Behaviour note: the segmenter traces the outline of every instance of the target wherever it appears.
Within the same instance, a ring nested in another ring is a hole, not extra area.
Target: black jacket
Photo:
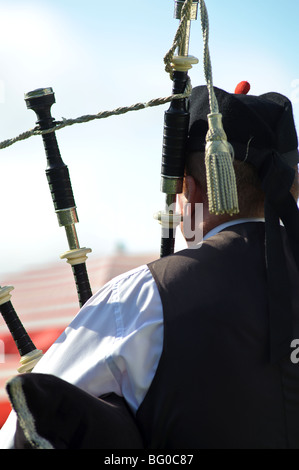
[[[137,413],[137,420],[147,447],[171,449],[272,449],[299,448],[299,364],[293,364],[290,358],[292,351],[279,365],[271,365],[269,359],[269,332],[264,224],[256,222],[238,225],[228,228],[205,242],[201,248],[185,250],[157,261],[149,265],[159,290],[163,306],[164,318],[164,341],[162,357],[152,384]],[[299,274],[287,253],[289,274],[293,288],[293,338],[299,338]]]

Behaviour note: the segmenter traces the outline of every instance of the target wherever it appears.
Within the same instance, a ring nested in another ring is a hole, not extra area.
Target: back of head
[[[294,169],[298,163],[298,141],[294,121],[291,102],[284,96],[278,93],[267,93],[260,96],[241,94],[231,94],[219,89],[214,89],[222,119],[223,127],[234,154],[235,162],[236,179],[239,183],[239,198],[243,205],[241,217],[260,216],[264,206],[265,228],[265,265],[267,273],[267,291],[269,314],[269,355],[271,363],[276,363],[288,356],[291,340],[293,336],[291,286],[283,245],[282,232],[285,232],[296,266],[299,271],[299,210],[291,193],[296,173]],[[190,100],[190,123],[188,145],[189,156],[186,171],[192,172],[196,178],[201,178],[203,155],[208,128],[211,121],[208,90],[204,87],[198,87],[193,90]],[[207,183],[209,208],[215,209],[210,203],[211,195],[218,202],[223,193],[219,189],[219,181],[225,185],[225,198],[229,187],[222,172],[221,159],[227,158],[227,154],[217,153],[212,156],[207,145],[205,157],[206,168],[211,168],[211,155],[213,171],[207,174]],[[215,132],[216,142],[221,133]],[[285,226],[283,230],[280,225],[281,220]],[[252,206],[255,197],[256,208]],[[251,207],[257,213],[250,213]],[[292,194],[297,200],[297,193]]]

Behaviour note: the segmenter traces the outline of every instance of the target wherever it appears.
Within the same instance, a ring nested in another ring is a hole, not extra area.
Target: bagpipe
[[[18,428],[15,438],[15,448],[61,448],[61,442],[57,442],[63,434],[63,441],[68,443],[66,448],[97,448],[100,439],[100,448],[143,448],[142,438],[126,404],[123,399],[112,394],[103,400],[99,397],[91,397],[76,387],[66,383],[55,377],[42,374],[29,374],[44,354],[34,344],[16,312],[11,301],[12,286],[0,287],[0,311],[21,356],[19,374],[7,383],[6,388],[11,403],[18,416]],[[181,21],[172,47],[164,59],[165,69],[170,75],[173,85],[169,109],[165,112],[162,151],[161,178],[161,190],[166,196],[165,209],[154,216],[161,225],[161,257],[168,256],[174,252],[176,227],[182,221],[176,212],[176,195],[182,192],[185,162],[185,149],[189,123],[189,116],[187,100],[190,93],[190,82],[188,72],[199,60],[189,54],[189,46],[191,21],[197,19],[199,0],[175,0],[175,10],[174,17]],[[59,257],[71,264],[78,295],[79,307],[83,306],[92,295],[86,265],[87,255],[92,249],[80,247],[75,225],[79,222],[68,166],[62,160],[55,132],[60,127],[51,114],[51,108],[55,101],[54,90],[49,87],[34,90],[25,94],[25,100],[28,110],[33,110],[37,118],[35,130],[42,136],[47,163],[45,172],[59,226],[64,227],[69,249]],[[73,441],[73,433],[76,428],[71,417],[60,423],[56,411],[56,396],[68,403],[67,409],[71,410],[71,416],[76,416],[85,429],[83,441]],[[39,422],[39,430],[42,434],[45,425],[45,435],[55,435],[54,441],[50,442],[36,434],[35,426],[31,427],[31,419],[35,420],[35,415]],[[94,431],[94,421],[96,417],[104,425],[105,433]],[[46,401],[48,402],[46,420],[39,417]],[[78,400],[81,410],[78,415]],[[49,403],[49,393],[52,397]]]
[[[165,70],[169,73],[173,83],[172,94],[169,109],[165,112],[162,151],[161,178],[161,190],[166,196],[165,210],[158,212],[155,217],[161,225],[161,257],[170,255],[174,252],[176,227],[181,223],[181,218],[176,212],[176,195],[182,192],[185,162],[185,149],[189,123],[189,116],[187,100],[190,83],[188,72],[194,64],[198,63],[198,59],[189,55],[189,48],[191,21],[197,20],[199,0],[175,0],[175,11],[174,16],[180,23],[172,48],[164,58]],[[25,94],[25,101],[28,109],[34,111],[37,118],[35,131],[40,133],[43,141],[47,162],[47,166],[45,171],[57,219],[60,227],[64,227],[70,249],[60,256],[71,265],[78,295],[79,307],[83,306],[92,295],[92,291],[89,280],[86,266],[87,254],[91,252],[90,248],[80,247],[75,225],[79,221],[68,167],[62,160],[55,132],[59,123],[51,116],[51,108],[55,101],[55,95],[53,89],[49,87],[34,90]],[[21,356],[18,372],[23,373],[30,372],[42,356],[43,352],[37,349],[17,314],[11,301],[11,293],[13,286],[0,287],[0,311]]]
[[[28,335],[11,302],[12,285],[0,289],[0,310],[15,342],[21,357],[20,375],[13,378],[6,386],[12,404],[22,425],[22,431],[17,433],[20,447],[39,448],[143,448],[143,442],[136,423],[124,399],[113,394],[103,397],[94,397],[56,377],[44,374],[29,374],[43,355],[42,351],[38,350]],[[183,192],[186,152],[190,118],[187,100],[191,93],[191,85],[188,72],[199,60],[189,54],[191,21],[196,20],[200,6],[202,31],[204,40],[204,70],[210,100],[209,129],[206,139],[206,154],[212,163],[207,169],[208,190],[212,188],[209,206],[210,213],[220,214],[224,213],[233,214],[238,212],[236,192],[230,174],[232,163],[230,149],[222,129],[221,116],[213,89],[210,57],[208,49],[208,18],[204,0],[175,0],[175,16],[180,22],[172,47],[164,58],[165,69],[170,75],[173,84],[170,105],[164,116],[160,190],[165,196],[165,208],[154,216],[161,226],[160,258],[171,256],[175,250],[176,229],[183,219],[176,209],[177,195]],[[80,247],[75,226],[78,218],[69,171],[61,157],[55,132],[62,127],[51,115],[51,108],[55,101],[54,91],[51,87],[38,89],[25,94],[25,101],[28,109],[34,111],[37,117],[37,131],[42,136],[47,160],[46,176],[59,226],[65,228],[69,250],[60,256],[72,266],[80,308],[93,296],[86,266],[87,255],[92,249]],[[28,417],[36,416],[39,421],[38,433]],[[60,415],[55,412],[65,402],[67,411]],[[46,419],[39,420],[40,410],[44,410],[47,402]],[[220,146],[220,162],[214,159]],[[134,109],[142,109],[147,106],[137,104]],[[52,436],[45,439],[41,436]]]

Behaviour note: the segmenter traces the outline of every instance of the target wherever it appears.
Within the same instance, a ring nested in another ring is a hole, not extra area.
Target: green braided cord
[[[204,73],[207,86],[209,94],[210,108],[210,113],[217,113],[219,112],[217,99],[216,98],[213,87],[213,81],[211,61],[208,43],[209,41],[209,23],[208,12],[204,1],[200,0],[200,5],[201,24],[203,39],[204,46],[203,57]]]
[[[204,0],[200,0],[200,6],[201,22],[204,46],[203,60],[204,64],[204,72],[209,94],[210,114],[208,117],[209,123],[209,130],[206,139],[206,157],[205,157],[207,181],[209,208],[210,213],[219,214],[227,213],[231,215],[239,212],[237,191],[235,175],[233,164],[233,150],[231,146],[227,141],[227,138],[222,125],[222,117],[219,113],[218,103],[213,86],[212,69],[208,43],[209,37],[209,22],[207,9]]]
[[[181,12],[181,18],[180,23],[174,38],[173,43],[169,51],[165,54],[164,58],[165,70],[170,76],[171,80],[173,79],[173,71],[172,62],[175,52],[176,48],[180,46],[183,36],[185,32],[187,22],[191,11],[193,0],[185,0]]]

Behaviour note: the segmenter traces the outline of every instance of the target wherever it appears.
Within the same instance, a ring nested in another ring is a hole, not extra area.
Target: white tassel
[[[234,169],[233,165],[234,153],[232,146],[228,143],[227,138],[222,125],[222,115],[219,113],[212,113],[208,115],[209,129],[206,138],[206,148],[205,159],[207,182],[208,197],[209,203],[209,212],[213,214],[220,215],[226,213],[233,215],[239,212],[237,189]]]
[[[209,34],[209,22],[207,9],[204,0],[200,0],[201,21],[204,45],[204,71],[209,95],[210,109],[210,113],[208,116],[209,130],[206,137],[206,154],[205,161],[206,167],[209,208],[210,213],[219,215],[226,213],[232,215],[239,212],[237,190],[235,175],[233,164],[234,152],[232,146],[228,143],[227,138],[222,125],[222,116],[219,112],[218,103],[214,92],[212,74],[212,68],[208,44]]]

